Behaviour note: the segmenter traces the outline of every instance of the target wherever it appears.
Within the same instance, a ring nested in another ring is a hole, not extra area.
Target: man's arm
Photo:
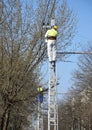
[[[47,43],[48,31],[47,31],[45,35],[45,42]]]
[[[45,35],[45,38],[47,38],[48,34],[48,30]]]

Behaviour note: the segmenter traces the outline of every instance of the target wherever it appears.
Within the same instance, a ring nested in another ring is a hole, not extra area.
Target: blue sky
[[[70,6],[74,11],[77,15],[78,19],[78,27],[79,33],[85,37],[86,38],[88,38],[88,40],[92,40],[91,36],[92,38],[92,0],[75,0],[77,1],[73,0],[68,0],[68,2]]]
[[[77,43],[81,46],[78,48],[79,49],[74,51],[82,51],[82,48],[86,48],[87,44],[87,41],[92,41],[92,0],[67,0],[68,3],[70,7],[74,12],[76,14],[78,23],[77,24],[78,33],[76,35],[73,41],[75,43]],[[76,68],[77,70],[77,64],[79,55],[73,55],[67,59],[68,60],[73,62],[62,62],[57,63],[57,76],[59,79],[59,83],[60,83],[58,87],[58,92],[62,93],[63,92],[67,92],[70,87],[71,87],[73,82],[72,77],[73,72]]]

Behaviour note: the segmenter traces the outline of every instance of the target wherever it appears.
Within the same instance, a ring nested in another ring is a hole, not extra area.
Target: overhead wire
[[[56,0],[54,0],[53,5],[51,11],[51,12],[48,18],[50,18],[51,17],[53,12],[54,12],[55,4],[56,4]]]
[[[40,36],[41,40],[41,45],[40,43],[39,50],[40,50],[43,44],[42,45],[43,41],[43,24],[45,24],[45,21],[48,10],[50,3],[51,0],[48,0],[48,1],[45,13],[41,23],[41,32]],[[44,47],[44,50],[42,54],[40,55],[44,55],[43,54],[46,49]]]
[[[45,22],[46,15],[48,10],[49,5],[51,0],[48,0],[47,7],[43,18],[42,23],[43,25],[44,22],[45,25],[44,21]]]
[[[50,3],[51,0],[48,0],[47,7],[42,21],[42,24],[45,24],[45,20],[48,10]],[[56,0],[54,0],[51,11],[48,17],[48,19],[51,17],[55,7]],[[47,21],[47,23],[48,23],[48,22]]]

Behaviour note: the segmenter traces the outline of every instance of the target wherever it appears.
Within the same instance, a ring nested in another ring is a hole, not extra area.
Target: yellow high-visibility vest
[[[50,29],[49,31],[48,29],[47,36],[48,37],[52,37],[50,36],[56,37],[58,33],[55,29]]]

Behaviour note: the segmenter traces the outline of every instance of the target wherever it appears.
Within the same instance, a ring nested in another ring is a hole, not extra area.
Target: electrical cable
[[[41,43],[39,47],[39,51],[41,48],[41,47],[43,44],[42,45],[43,39],[43,24],[45,24],[45,20],[48,9],[49,5],[51,0],[48,0],[48,1],[45,14],[44,15],[41,25],[41,33],[40,37],[41,39]],[[45,50],[44,49],[44,51],[45,51]]]
[[[55,7],[56,0],[54,0],[53,5],[51,11],[51,12],[48,18],[50,18],[51,17]]]
[[[48,0],[48,2],[46,10],[44,17],[42,21],[42,25],[45,24],[45,19],[48,11],[49,5],[51,0]],[[49,14],[48,19],[51,17],[54,10],[55,5],[56,1],[57,0],[54,0],[53,4],[50,15]],[[48,23],[48,22],[47,21],[47,23]]]
[[[42,24],[45,24],[45,20],[48,9],[50,2],[50,0],[48,0],[48,2],[46,10],[44,17],[42,21]]]

